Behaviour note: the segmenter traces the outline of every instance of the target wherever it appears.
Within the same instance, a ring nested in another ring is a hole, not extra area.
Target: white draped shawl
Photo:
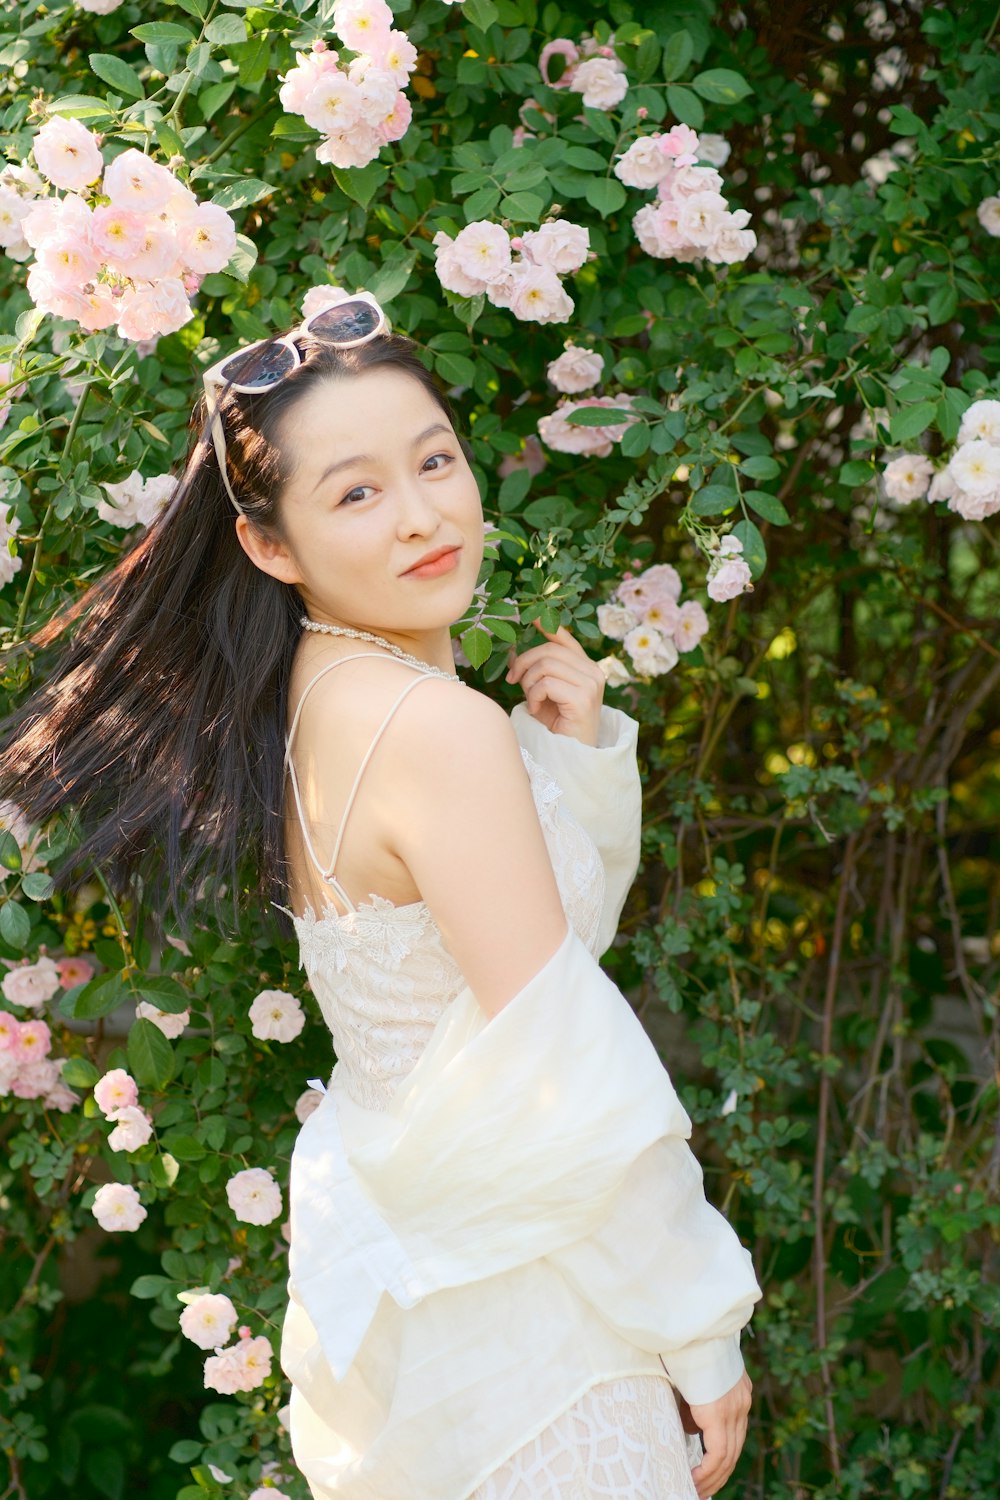
[[[571,927],[555,953],[495,1017],[488,1018],[467,986],[448,1007],[416,1066],[399,1086],[387,1111],[366,1110],[349,1097],[336,1078],[296,1139],[291,1172],[290,1302],[282,1339],[281,1365],[293,1383],[293,1450],[316,1496],[355,1500],[463,1500],[482,1479],[598,1380],[664,1369],[689,1402],[709,1402],[733,1387],[743,1370],[739,1336],[761,1294],[749,1253],[704,1195],[702,1170],[686,1142],[692,1127],[663,1065],[627,1001]],[[635,721],[605,708],[599,747],[585,747],[512,716],[521,741],[561,783],[569,806],[598,844],[608,877],[603,933],[609,942],[639,858]]]

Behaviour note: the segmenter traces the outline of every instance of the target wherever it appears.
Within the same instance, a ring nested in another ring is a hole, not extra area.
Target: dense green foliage
[[[308,287],[330,281],[375,292],[456,398],[473,445],[489,518],[505,529],[488,595],[572,628],[595,657],[609,653],[595,611],[626,570],[668,561],[703,599],[707,534],[736,523],[755,590],[709,610],[710,632],[671,672],[607,692],[640,721],[646,804],[643,865],[607,965],[656,1039],[693,1120],[709,1193],[751,1248],[765,1295],[743,1344],[756,1395],[750,1437],[726,1495],[784,1500],[925,1496],[985,1500],[1000,1489],[997,1326],[1000,823],[1000,518],[971,523],[938,504],[887,505],[876,476],[892,451],[942,452],[972,399],[1000,394],[1000,245],[975,212],[1000,186],[1000,74],[994,4],[667,3],[395,0],[396,21],[420,50],[410,131],[361,170],[316,164],[317,134],[277,102],[294,42],[331,34],[314,1],[126,3],[103,17],[60,3],[5,0],[0,39],[0,145],[19,162],[52,107],[150,153],[238,218],[239,255],[197,291],[194,319],[142,355],[112,331],[89,334],[33,311],[21,262],[3,259],[0,352],[26,383],[0,436],[0,500],[15,508],[22,568],[0,593],[0,627],[12,647],[114,560],[130,537],[95,516],[101,483],[178,464],[200,369],[231,345],[292,325]],[[63,1113],[9,1095],[3,1102],[0,1494],[33,1499],[248,1494],[283,1459],[282,1491],[303,1498],[276,1415],[288,1397],[278,1368],[254,1393],[217,1400],[202,1387],[201,1357],[177,1330],[181,1290],[225,1290],[254,1334],[278,1335],[284,1296],[284,1244],[277,1227],[236,1224],[224,1181],[245,1166],[266,1166],[285,1184],[298,1094],[332,1059],[319,1015],[288,1045],[257,1041],[246,1008],[262,987],[305,991],[293,951],[263,911],[234,942],[203,929],[186,954],[165,943],[154,912],[107,889],[99,870],[76,904],[29,873],[6,839],[0,957],[92,952],[106,980],[51,1001],[46,1017],[83,1103]],[[621,186],[610,165],[639,131],[680,121],[727,138],[726,194],[751,213],[759,251],[733,267],[653,259],[636,244],[630,218],[648,196]],[[577,307],[568,324],[539,325],[440,290],[432,235],[491,217],[522,233],[558,212],[587,227],[596,257],[566,283]],[[604,394],[632,394],[642,417],[607,458],[550,454],[542,472],[496,473],[556,404],[545,371],[570,334],[605,356]],[[540,82],[536,61],[545,41],[592,31],[613,41],[631,84],[622,106],[606,114]],[[155,1118],[155,1138],[134,1153],[112,1152],[89,1086],[116,1065],[129,1068]],[[506,645],[538,640],[509,614],[464,640],[475,680],[507,704]],[[105,1235],[89,1213],[95,1187],[108,1179],[136,1184],[149,1215],[136,1234]],[[176,1042],[142,1019],[124,1037],[111,1026],[141,996],[192,1018]],[[14,706],[45,664],[11,650],[2,689]],[[513,146],[525,98],[530,137]]]

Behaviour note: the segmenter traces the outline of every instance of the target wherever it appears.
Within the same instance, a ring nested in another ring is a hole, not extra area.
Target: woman
[[[744,1441],[751,1393],[738,1338],[760,1293],[747,1252],[704,1197],[700,1169],[685,1142],[691,1125],[629,1005],[599,967],[638,864],[639,802],[635,721],[602,704],[603,677],[565,628],[514,658],[508,676],[526,695],[511,716],[455,674],[450,627],[467,610],[481,570],[484,525],[479,491],[445,398],[370,297],[346,298],[281,341],[263,341],[207,372],[204,432],[171,505],[118,567],[72,613],[85,619],[0,757],[0,790],[37,822],[74,802],[88,835],[75,856],[108,860],[116,880],[163,870],[174,909],[183,917],[210,873],[236,891],[245,851],[260,873],[262,893],[289,914],[339,1062],[299,1137],[292,1160],[289,1299],[280,1355],[292,1387],[292,1448],[317,1500],[487,1500],[710,1496],[729,1478]],[[691,1473],[683,1429],[701,1433],[706,1453]]]

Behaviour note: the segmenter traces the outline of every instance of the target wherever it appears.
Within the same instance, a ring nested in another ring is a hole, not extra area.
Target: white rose
[[[152,1133],[152,1124],[150,1115],[139,1106],[131,1105],[115,1110],[108,1118],[116,1123],[115,1128],[109,1135],[108,1144],[113,1151],[133,1151],[138,1149],[148,1141]]]
[[[102,1228],[108,1231],[135,1231],[147,1216],[147,1211],[142,1205],[137,1190],[129,1184],[105,1183],[98,1189],[92,1207],[92,1213]]]
[[[284,991],[271,989],[260,992],[251,1003],[248,1013],[252,1024],[252,1034],[260,1040],[273,1040],[284,1043],[292,1040],[299,1035],[305,1024],[305,1015],[298,999]]]
[[[263,1225],[270,1223],[282,1213],[281,1189],[275,1179],[264,1169],[250,1168],[236,1174],[226,1183],[226,1194],[230,1207],[237,1218],[244,1222]]]
[[[538,230],[526,232],[521,238],[524,253],[535,266],[546,266],[561,276],[577,271],[586,261],[589,251],[589,229],[564,219],[559,219],[543,224]]]
[[[633,680],[626,666],[616,656],[609,656],[598,661],[597,665],[602,672],[608,686],[613,687],[621,686]]]
[[[967,520],[983,520],[1000,510],[1000,488],[992,493],[974,494],[959,490],[949,499],[948,508],[962,516]]]
[[[752,591],[750,567],[742,558],[727,557],[722,562],[713,564],[714,571],[709,573],[707,584],[707,591],[710,598],[717,602],[723,602],[739,595],[746,591]]]
[[[660,148],[658,136],[643,136],[634,141],[619,159],[614,168],[615,175],[626,186],[641,189],[653,188],[674,167]]]
[[[638,673],[644,676],[656,676],[671,671],[678,661],[678,653],[675,644],[654,627],[642,623],[625,636],[624,644]]]
[[[887,464],[883,472],[883,484],[888,498],[904,505],[925,497],[933,475],[933,466],[930,459],[923,455],[901,455]]]
[[[43,955],[32,964],[15,966],[5,975],[0,986],[4,995],[11,1003],[27,1008],[38,1008],[51,998],[61,986],[58,967],[52,959]]]
[[[717,192],[700,192],[681,199],[678,205],[678,228],[687,241],[698,247],[708,247],[717,239],[726,225],[728,210],[725,199]]]
[[[189,1009],[176,1013],[168,1012],[161,1010],[150,1002],[141,1001],[136,1004],[135,1011],[137,1018],[150,1020],[169,1039],[175,1039],[182,1034],[191,1019]]]
[[[230,1298],[223,1294],[210,1294],[206,1293],[189,1302],[181,1312],[179,1320],[182,1334],[202,1349],[215,1349],[225,1345],[238,1320],[238,1313]]]
[[[709,629],[708,616],[700,603],[692,600],[686,602],[679,607],[679,618],[673,634],[674,642],[680,652],[687,652],[694,649]]]
[[[320,284],[309,289],[302,300],[301,307],[303,319],[307,319],[314,314],[340,304],[342,302],[350,299],[351,294],[344,288],[339,286]]]
[[[574,69],[570,86],[572,90],[581,94],[583,104],[587,107],[608,111],[614,109],[624,98],[628,90],[628,80],[623,66],[618,59],[596,56],[578,63]]]
[[[618,602],[611,602],[597,606],[597,623],[603,634],[613,640],[623,641],[630,630],[634,629],[639,623],[638,616]]]
[[[574,303],[564,290],[557,274],[547,266],[522,262],[511,269],[509,284],[503,286],[503,294],[508,300],[497,305],[507,305],[519,320],[541,323],[565,322],[573,315]],[[492,302],[492,287],[487,287],[487,295]]]
[[[698,154],[699,160],[706,163],[713,168],[721,168],[728,161],[731,151],[731,146],[722,135],[708,133],[699,136]]]
[[[986,495],[1000,488],[1000,449],[979,438],[958,447],[951,459],[949,467],[953,478],[961,489],[973,495]]]
[[[603,357],[595,351],[581,348],[568,342],[563,353],[547,366],[548,380],[562,393],[577,394],[590,389],[601,379],[604,363]]]
[[[977,208],[977,218],[985,230],[992,236],[1000,236],[1000,196],[990,196],[981,202]]]
[[[1000,445],[1000,401],[991,399],[981,399],[971,404],[962,416],[956,443],[963,445],[976,438],[996,446]]]

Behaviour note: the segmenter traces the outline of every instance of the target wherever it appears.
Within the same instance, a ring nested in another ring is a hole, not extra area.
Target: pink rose
[[[90,961],[81,955],[65,956],[58,961],[57,965],[59,973],[60,983],[65,990],[89,981],[93,974],[94,968]]]
[[[334,27],[345,46],[355,52],[370,53],[386,43],[392,26],[392,12],[383,0],[339,0],[334,9]]]
[[[596,352],[567,343],[563,353],[548,365],[547,374],[549,380],[561,393],[579,393],[590,389],[600,380],[604,364],[602,356]]]
[[[75,192],[81,191],[100,176],[104,165],[102,156],[92,133],[77,119],[54,116],[45,123],[35,136],[32,148],[38,170],[56,187]]]
[[[564,38],[557,38],[545,45],[539,55],[538,66],[543,80],[547,85],[556,89],[570,88],[574,68],[580,57],[580,51],[571,40]],[[549,75],[549,62],[554,57],[562,57],[565,61],[565,67],[561,76],[556,80],[552,80]]]
[[[186,267],[201,274],[219,272],[227,265],[237,247],[236,227],[229,213],[217,204],[207,202],[199,205],[191,217],[182,227],[178,255]]]
[[[707,589],[710,598],[717,602],[723,602],[739,595],[746,591],[751,583],[751,573],[748,565],[742,558],[728,557],[708,576]]]
[[[302,115],[306,98],[324,74],[338,71],[338,52],[327,48],[325,43],[316,42],[312,52],[300,55],[299,61],[287,74],[278,76],[283,80],[279,93],[279,99],[285,112]]]
[[[356,125],[352,129],[332,134],[316,148],[316,160],[340,168],[363,167],[376,158],[383,143],[379,129],[366,125]]]
[[[521,236],[524,253],[535,265],[549,267],[559,275],[565,275],[579,269],[586,261],[589,251],[589,230],[564,219],[560,219],[543,224],[537,231],[530,231]]]
[[[379,126],[379,133],[386,143],[400,140],[406,133],[412,120],[412,107],[406,95],[400,91],[396,94],[392,109]]]
[[[101,205],[93,211],[89,234],[91,246],[103,261],[113,265],[120,260],[126,260],[138,253],[144,245],[146,233],[146,219],[144,215],[117,205]]]
[[[167,167],[153,161],[135,148],[127,148],[104,171],[103,191],[115,205],[150,213],[158,213],[166,206],[175,188],[175,179]]]
[[[166,278],[154,286],[139,288],[123,297],[119,305],[118,333],[123,337],[138,341],[173,332],[189,321],[193,314],[187,295],[181,282],[176,278]]]
[[[508,306],[518,319],[543,324],[568,321],[574,310],[574,303],[565,291],[556,272],[547,266],[522,262],[512,267],[507,283],[498,283],[498,297],[494,297],[494,285],[487,286],[487,296],[495,305]]]
[[[680,653],[694,650],[708,630],[709,624],[707,615],[701,604],[696,601],[690,600],[680,606],[678,623],[673,634],[674,641]]]
[[[506,455],[497,467],[498,476],[502,479],[516,470],[526,468],[533,475],[540,473],[547,465],[547,459],[537,437],[532,434],[525,438],[520,452]]]
[[[570,87],[581,94],[584,106],[606,111],[614,109],[624,98],[628,90],[628,80],[623,66],[617,57],[596,56],[582,61],[574,68]]]
[[[134,1079],[124,1069],[116,1068],[104,1074],[94,1087],[94,1099],[106,1119],[112,1119],[119,1109],[137,1105],[138,1089]]]

